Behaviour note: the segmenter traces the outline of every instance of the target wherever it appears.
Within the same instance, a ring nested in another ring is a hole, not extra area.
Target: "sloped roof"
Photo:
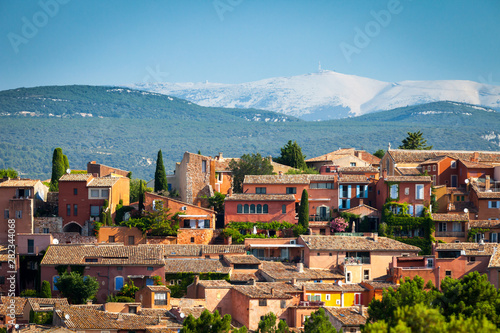
[[[23,179],[10,179],[0,183],[0,187],[34,187],[41,180]]]
[[[310,250],[353,251],[419,251],[422,249],[388,238],[382,237],[378,237],[376,242],[373,238],[367,237],[345,236],[334,236],[312,235],[301,235],[300,237],[302,240]]]
[[[338,172],[343,173],[366,173],[368,172],[375,173],[379,171],[375,168],[371,166],[356,166],[352,167],[342,167],[338,168]]]
[[[497,243],[486,243],[482,245],[478,243],[463,242],[459,243],[438,243],[435,251],[464,251],[466,256],[487,256],[492,255],[494,250],[498,245]]]
[[[64,174],[64,175],[60,177],[59,181],[87,181],[90,179],[88,178],[93,178],[92,174],[87,173],[85,174]]]
[[[470,221],[469,222],[469,227],[472,228],[487,228],[491,229],[496,228],[500,228],[500,220],[472,220]]]
[[[87,183],[87,187],[110,187],[114,185],[121,177],[96,177],[91,180],[91,181]]]
[[[40,265],[84,265],[88,266],[119,265],[130,265],[145,266],[149,265],[154,266],[163,265],[163,258],[161,250],[159,246],[153,247],[131,246],[104,244],[73,244],[69,245],[63,244],[58,245],[51,245],[48,249]],[[98,258],[98,262],[86,262],[86,259],[91,259]]]
[[[432,180],[430,176],[387,176],[385,179],[386,182],[419,182],[421,183],[426,182],[432,182]]]
[[[11,302],[12,298],[14,301],[14,305],[15,305],[14,309],[15,313],[16,316],[23,315],[24,308],[27,303],[27,298],[21,297],[15,297],[1,296],[1,300],[2,304],[0,306],[0,314],[5,316],[7,312],[7,306],[12,303]]]
[[[303,268],[303,272],[298,272],[297,267],[291,264],[285,265],[284,263],[280,262],[263,261],[260,270],[262,274],[266,275],[275,280],[289,281],[294,278],[298,280],[311,280],[334,279],[341,279],[345,277],[340,274],[332,272],[328,270]]]
[[[438,157],[446,155],[454,159],[465,161],[472,161],[475,151],[464,151],[442,150],[416,150],[394,149],[387,150],[387,152],[396,163],[405,163],[412,162],[421,163],[430,159],[434,159]],[[482,151],[478,151],[478,160],[483,163],[489,162],[500,163],[500,152]]]
[[[488,268],[499,268],[500,266],[500,252],[497,247],[495,247],[492,255],[489,262]]]
[[[261,282],[254,285],[234,285],[233,289],[250,298],[269,299],[289,299],[293,297],[289,293],[299,293],[300,289],[296,287],[289,283],[277,282]]]
[[[224,258],[228,263],[233,264],[260,264],[261,262],[259,259],[252,255],[224,255]]]
[[[152,248],[156,248],[160,249],[162,258],[179,257],[199,257],[210,254],[246,254],[246,250],[244,245],[209,245],[187,244],[183,245],[179,244],[159,244],[155,245],[149,244],[141,244],[137,247]]]
[[[342,174],[339,178],[338,182],[341,183],[361,183],[365,184],[370,183],[370,178],[368,178],[364,175],[348,174]]]
[[[66,298],[28,298],[28,302],[30,305],[33,311],[37,312],[52,311],[54,307],[56,304],[65,305],[69,305],[69,304]]]
[[[464,222],[469,221],[469,217],[468,213],[462,213],[450,214],[442,213],[444,214],[438,213],[432,213],[432,219],[435,221],[451,221]]]
[[[174,273],[183,273],[187,272],[192,273],[211,273],[209,272],[228,274],[232,269],[219,260],[211,259],[165,259],[165,274]]]
[[[244,193],[234,193],[226,197],[224,201],[295,201],[295,196],[292,194],[258,194],[248,193],[250,194]]]
[[[356,326],[365,325],[368,318],[367,308],[363,308],[362,315],[360,312],[358,307],[347,307],[343,308],[339,307],[324,307],[324,309],[336,319],[343,324],[341,326]]]
[[[300,174],[296,175],[291,175],[284,174],[280,175],[246,175],[243,182],[245,184],[310,184],[309,175]]]
[[[333,283],[313,283],[309,282],[301,283],[299,282],[295,285],[300,288],[305,287],[306,292],[309,291],[333,291],[348,292],[346,291],[362,292],[368,290],[360,284],[349,284],[345,283],[340,285]]]

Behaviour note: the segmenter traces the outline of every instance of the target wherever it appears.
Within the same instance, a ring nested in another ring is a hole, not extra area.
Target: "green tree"
[[[68,298],[68,301],[73,304],[83,304],[89,299],[95,296],[99,288],[99,284],[95,277],[87,276],[83,276],[80,274],[73,271],[69,273],[67,272],[63,273],[55,283],[55,285],[64,297]]]
[[[309,208],[308,193],[306,189],[305,188],[302,192],[300,205],[299,207],[298,218],[299,216],[298,223],[299,225],[306,229],[309,227]]]
[[[18,172],[15,170],[11,168],[7,168],[9,169],[0,169],[0,178],[8,177],[12,179],[18,177]]]
[[[423,138],[423,133],[419,131],[415,132],[407,132],[407,136],[406,138],[402,140],[402,145],[398,147],[400,148],[398,149],[420,150],[428,150],[432,149],[433,146],[429,146],[428,147],[427,142],[428,141]]]
[[[179,228],[179,213],[171,214],[169,208],[163,209],[163,201],[157,200],[155,203],[154,211],[147,211],[143,217],[135,219],[131,219],[122,223],[122,225],[139,228],[144,234],[149,232],[153,235],[160,236],[176,236]]]
[[[145,187],[143,192],[153,192],[153,188],[145,186],[147,185],[147,184],[145,180],[141,180],[141,179],[136,178],[130,180],[130,201],[131,203],[139,201],[140,188],[141,184]]]
[[[123,296],[135,299],[135,294],[139,289],[140,288],[136,287],[133,281],[134,280],[130,280],[126,283],[125,283],[118,293],[117,295],[119,296]]]
[[[385,150],[382,149],[378,149],[373,155],[379,158],[382,158],[385,154]]]
[[[69,161],[67,156],[63,154],[63,156],[64,170],[65,172],[70,169]]]
[[[276,325],[277,319],[276,315],[272,312],[267,313],[260,321],[259,320],[257,333],[289,333],[290,331],[288,326],[285,321],[281,320],[280,319],[278,325]]]
[[[442,293],[436,300],[436,304],[442,309],[442,313],[447,317],[451,317],[452,315],[459,316],[480,318],[483,316],[489,320],[500,326],[500,322],[498,313],[500,312],[500,296],[497,289],[490,283],[486,274],[482,275],[479,272],[475,271],[468,274],[461,279],[453,279],[448,277],[443,280],[441,284],[441,289]]]
[[[331,323],[328,318],[323,308],[319,308],[316,312],[311,313],[311,315],[304,323],[304,328],[303,333],[317,333],[319,332],[324,333],[337,333],[337,331]]]
[[[239,161],[235,161],[234,159],[229,162],[228,169],[231,170],[233,179],[233,191],[236,193],[242,193],[242,185],[245,175],[269,175],[273,174],[273,168],[269,160],[263,157],[258,153],[256,154],[246,154],[242,156]]]
[[[319,171],[313,167],[307,167],[303,169],[290,169],[285,173],[288,174],[319,174]]]
[[[155,178],[154,191],[157,193],[167,192],[168,190],[168,186],[166,174],[163,161],[162,153],[161,148],[158,152],[157,161],[156,165]]]
[[[394,327],[396,324],[394,314],[398,308],[405,306],[413,306],[420,303],[430,307],[439,294],[435,289],[425,290],[425,282],[421,277],[417,276],[413,279],[406,278],[395,291],[391,288],[384,290],[382,300],[373,299],[368,308],[369,320],[370,321],[388,320],[389,326]]]
[[[58,182],[60,177],[64,175],[65,172],[63,155],[62,150],[61,148],[55,148],[53,153],[52,164],[52,173],[49,190],[55,192],[59,191],[58,190]]]
[[[40,296],[42,298],[52,298],[51,289],[50,283],[48,281],[44,280],[42,283],[41,287],[41,291]]]
[[[394,315],[393,321],[395,325],[391,327],[384,319],[373,323],[368,323],[363,330],[364,333],[397,333],[401,332],[416,333],[431,333],[464,332],[497,332],[496,326],[485,318],[468,318],[452,316],[448,322],[438,309],[429,307],[420,303],[413,306],[406,305],[397,309]]]
[[[182,329],[181,328],[180,333],[223,333],[230,332],[231,327],[231,323],[232,317],[228,314],[224,315],[222,319],[217,309],[213,314],[206,310],[202,312],[199,318],[195,318],[190,314],[184,321]]]
[[[305,157],[302,153],[301,148],[296,141],[289,140],[287,144],[281,149],[281,153],[280,157],[276,158],[275,157],[275,161],[282,164],[290,166],[297,169],[304,169],[307,167],[305,161]]]
[[[209,206],[214,208],[217,214],[224,214],[224,201],[226,196],[223,194],[219,192],[215,191],[213,196],[207,198],[209,203]]]

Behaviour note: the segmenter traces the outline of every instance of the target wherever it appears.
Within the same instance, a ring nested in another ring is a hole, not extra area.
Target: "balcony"
[[[465,237],[465,232],[461,231],[436,231],[435,233],[435,237]]]
[[[319,307],[324,306],[325,303],[321,301],[300,301],[299,304],[300,307]]]
[[[369,257],[346,257],[344,260],[344,264],[347,265],[355,265],[370,264],[371,262]]]
[[[331,218],[328,216],[314,215],[310,215],[309,217],[309,221],[320,221],[318,222],[330,221]]]

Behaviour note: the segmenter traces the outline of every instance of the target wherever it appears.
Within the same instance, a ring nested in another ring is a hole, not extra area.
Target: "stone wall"
[[[176,237],[166,236],[148,236],[146,240],[146,243],[149,244],[176,244],[177,240]]]
[[[212,243],[212,241],[214,234],[214,229],[198,229],[180,228],[177,237],[177,244],[208,244]]]
[[[63,220],[62,217],[35,217],[34,220],[34,233],[44,233],[44,229],[47,228],[49,233],[58,233],[62,232],[62,224]]]
[[[97,243],[97,238],[93,236],[83,236],[78,233],[74,232],[63,232],[59,233],[52,233],[52,236],[59,241],[59,244],[86,244]]]

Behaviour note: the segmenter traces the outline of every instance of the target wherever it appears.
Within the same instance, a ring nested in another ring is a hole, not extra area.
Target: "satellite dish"
[[[58,239],[54,239],[53,242],[53,244],[59,244],[59,240]]]
[[[180,315],[181,318],[185,318],[185,314],[181,312]]]
[[[463,212],[464,210],[464,213],[468,213],[469,212],[468,208],[464,208]]]
[[[469,179],[465,179],[465,183],[468,184],[469,183]]]
[[[343,283],[340,279],[338,282],[339,287],[340,286],[344,285],[343,284]]]
[[[16,330],[19,329],[19,324],[15,324],[15,326],[14,326]]]
[[[64,316],[66,320],[69,320],[70,318],[69,314],[67,314]]]
[[[71,169],[67,168],[69,169],[66,169],[66,173],[69,174],[71,173]]]

